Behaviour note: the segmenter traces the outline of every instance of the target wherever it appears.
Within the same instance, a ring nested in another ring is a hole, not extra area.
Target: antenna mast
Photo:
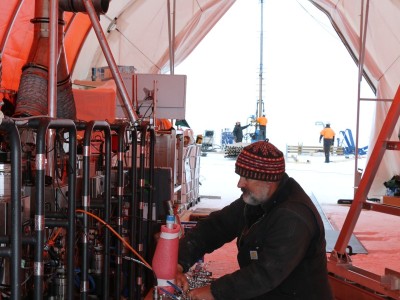
[[[265,0],[260,0],[261,9],[260,22],[260,55],[259,76],[259,97],[257,105],[257,117],[258,117],[262,116],[263,112],[263,97],[262,93],[263,75],[263,1]]]

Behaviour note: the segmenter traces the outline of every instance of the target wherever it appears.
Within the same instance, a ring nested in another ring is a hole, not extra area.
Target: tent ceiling
[[[361,24],[366,20],[364,73],[380,99],[392,99],[398,89],[400,74],[400,0],[309,0],[326,13],[355,61],[359,62],[360,52],[364,43],[360,41]],[[169,69],[168,0],[112,0],[107,15],[99,17],[117,65],[133,66],[141,73],[166,73]],[[2,0],[0,4],[0,87],[4,89],[17,90],[22,66],[26,63],[33,37],[33,26],[30,22],[34,14],[35,0]],[[175,40],[174,49],[176,66],[185,59],[236,0],[176,0],[175,22]],[[91,30],[91,25],[87,15],[80,13],[76,15],[65,13],[64,17],[67,22],[64,41],[68,63],[73,79],[88,79],[91,68],[107,65],[95,36]],[[387,179],[388,174],[400,174],[400,162],[393,164],[393,157],[388,156],[384,164],[385,172],[378,185]],[[390,102],[378,102],[375,124],[376,131],[380,129]],[[371,146],[378,132],[371,132]],[[12,27],[7,40],[6,32],[12,22]],[[14,24],[12,16],[15,12],[17,16]]]
[[[400,2],[391,0],[355,0],[351,1],[339,0],[309,0],[326,13],[331,20],[334,27],[356,62],[358,63],[363,43],[359,36],[363,37],[365,48],[364,73],[376,91],[376,95],[379,100],[393,99],[399,87],[400,69]],[[385,194],[384,182],[393,175],[400,174],[400,160],[397,151],[386,151],[372,184],[369,195],[373,197]],[[371,129],[369,149],[373,149],[377,137],[381,129],[391,103],[387,101],[377,101],[375,118]],[[398,130],[392,133],[391,140],[398,140]],[[360,24],[368,24],[362,30]],[[399,121],[394,128],[399,128]]]
[[[100,17],[100,21],[117,64],[133,66],[141,73],[159,73],[169,70],[169,50],[168,1],[162,0],[115,0],[110,2],[109,11]],[[27,60],[33,35],[33,26],[30,22],[34,15],[35,5],[34,0],[9,0],[0,2],[0,41],[6,42],[5,48],[1,50],[2,66],[1,87],[9,89],[17,90],[22,67]],[[235,0],[177,0],[171,2],[171,17],[173,12],[172,6],[175,1],[175,65],[184,60],[231,6]],[[65,37],[64,41],[69,67],[74,78],[81,79],[87,78],[90,73],[91,67],[107,66],[87,15],[80,13],[73,15],[69,13],[64,13],[64,18],[67,22],[65,29]],[[14,22],[8,39],[5,41],[7,29],[15,12],[17,17]],[[23,3],[18,10],[19,3]]]
[[[336,0],[309,0],[325,12],[331,19],[334,26],[354,59],[358,61],[360,50],[360,22],[367,19],[365,50],[364,71],[379,96],[383,98],[392,98],[397,90],[400,70],[400,17],[400,5],[398,1],[384,0],[356,0],[352,1]],[[169,69],[168,1],[162,0],[115,0],[110,2],[108,13],[100,18],[102,26],[117,64],[133,66],[141,73],[166,73]],[[34,14],[35,0],[9,0],[0,2],[0,41],[4,41],[7,25],[11,22],[13,14],[21,1],[22,4],[4,49],[1,49],[1,87],[17,90],[21,68],[28,56],[33,34],[33,26],[30,22]],[[175,19],[175,66],[184,60],[232,5],[236,0],[176,0]],[[89,76],[91,67],[107,66],[87,15],[80,13],[72,17],[70,13],[65,13],[63,17],[67,20],[65,39],[68,62],[74,78],[84,79]],[[365,5],[361,14],[362,2]]]
[[[367,22],[365,40],[365,48],[364,71],[366,75],[377,91],[380,98],[393,98],[397,89],[399,84],[400,64],[400,17],[400,2],[388,0],[356,0],[352,1],[336,0],[309,0],[312,2],[326,13],[331,20],[334,27],[356,61],[359,62],[359,55],[362,44],[360,40],[360,26],[361,22]]]

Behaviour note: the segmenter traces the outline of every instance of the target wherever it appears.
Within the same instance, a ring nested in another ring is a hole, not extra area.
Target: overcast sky
[[[357,84],[357,67],[342,43],[333,30],[327,17],[320,12],[307,0],[268,0],[264,2],[263,79],[263,97],[266,115],[269,121],[267,128],[267,136],[273,143],[282,148],[287,144],[317,145],[321,127],[314,124],[319,121],[331,123],[338,136],[339,132],[348,128],[355,134],[356,128]],[[205,130],[214,130],[216,134],[215,144],[220,144],[219,133],[225,128],[232,130],[236,120],[246,124],[251,116],[256,114],[257,102],[259,98],[260,38],[260,25],[261,5],[259,0],[238,0],[192,53],[181,65],[175,68],[175,74],[187,74],[187,100],[186,119],[196,134],[203,134]],[[372,104],[364,101],[361,105],[360,140],[360,147],[368,144]],[[371,90],[364,87],[361,97],[373,97]]]

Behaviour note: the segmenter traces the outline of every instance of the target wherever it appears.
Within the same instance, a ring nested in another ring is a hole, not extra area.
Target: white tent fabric
[[[168,73],[170,68],[169,28],[174,29],[175,33],[173,50],[175,67],[184,60],[225,13],[236,2],[232,0],[112,0],[106,15],[99,18],[117,65],[134,66],[139,73]],[[338,34],[357,63],[363,43],[359,39],[365,35],[360,33],[361,24],[366,21],[364,72],[365,77],[376,92],[377,99],[393,99],[399,85],[400,71],[400,0],[309,0],[327,14]],[[22,67],[26,62],[32,42],[33,26],[30,20],[34,16],[35,0],[2,0],[0,4],[0,67],[0,87],[4,89],[17,90]],[[72,79],[86,80],[90,77],[91,68],[108,65],[101,52],[96,36],[92,31],[86,36],[86,31],[89,26],[80,28],[78,21],[84,19],[79,16],[69,16],[65,37],[66,54],[72,71]],[[371,196],[384,194],[383,182],[392,176],[400,173],[400,160],[396,152],[386,152],[370,192]],[[377,135],[387,114],[391,102],[377,101],[375,127],[371,134],[370,150],[373,146]],[[170,4],[170,20],[175,20],[174,26],[169,27],[168,16],[168,4]],[[8,24],[13,24],[14,28],[7,37]],[[392,141],[397,139],[397,132],[393,132]],[[15,12],[17,16],[16,21],[12,17]],[[84,45],[79,41],[85,39]]]
[[[354,59],[358,64],[363,43],[359,36],[365,40],[364,75],[376,92],[377,97],[376,114],[369,147],[372,150],[391,103],[380,100],[393,98],[399,86],[400,64],[400,1],[384,0],[355,0],[351,1],[339,0],[309,0],[327,14],[338,34]],[[386,192],[383,183],[393,176],[400,173],[400,159],[397,151],[386,151],[375,178],[369,194],[372,197],[382,195]],[[390,140],[398,140],[398,132],[394,132]],[[367,24],[361,33],[360,24]],[[399,129],[399,124],[395,127]]]
[[[118,65],[134,66],[139,73],[165,73],[169,68],[169,27],[175,32],[173,51],[175,66],[185,59],[232,5],[236,0],[114,0],[109,3],[107,14],[99,16],[101,25],[112,53]],[[43,3],[44,7],[50,6],[50,0],[8,0],[0,2],[0,77],[0,87],[17,91],[22,67],[27,61],[33,40],[34,27],[31,21],[35,16],[36,3]],[[96,36],[91,28],[88,16],[83,13],[75,13],[67,12],[63,15],[65,20],[64,33],[64,42],[69,68],[73,80],[77,79],[82,80],[90,77],[91,68],[107,66]],[[168,12],[170,12],[171,27],[169,25]],[[59,0],[66,2],[71,0]]]
[[[175,31],[174,50],[174,61],[176,66],[186,58],[231,6],[235,0],[200,0],[195,1],[177,0],[174,12],[173,5],[174,1],[170,0],[170,5],[168,9],[168,1],[164,0],[150,1],[143,0],[131,1],[111,1],[109,9],[106,15],[101,17],[101,23],[111,50],[118,65],[129,66],[134,66],[138,73],[164,73],[169,72],[169,61],[170,57],[169,44],[169,27]],[[92,30],[82,48],[73,77],[80,79],[91,75],[87,73],[93,67],[107,66],[107,63],[98,45],[97,38]],[[170,11],[170,27],[168,17],[168,11]]]

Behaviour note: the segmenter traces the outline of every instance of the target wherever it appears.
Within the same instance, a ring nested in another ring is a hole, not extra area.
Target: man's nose
[[[242,188],[245,187],[246,183],[246,179],[244,177],[240,177],[237,185],[238,188]]]

